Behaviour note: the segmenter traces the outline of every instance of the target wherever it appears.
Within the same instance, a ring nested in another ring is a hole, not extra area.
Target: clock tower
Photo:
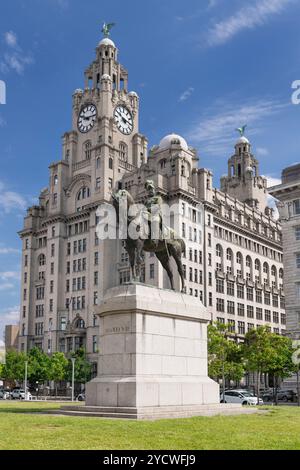
[[[69,165],[69,177],[72,178],[89,161],[91,185],[97,195],[97,199],[109,200],[112,189],[117,187],[117,183],[125,173],[133,171],[145,161],[147,152],[147,139],[139,133],[139,98],[136,92],[128,92],[128,72],[118,61],[118,50],[111,38],[105,37],[98,43],[95,59],[85,71],[85,84],[84,89],[76,89],[73,95],[72,124],[72,131],[65,133],[63,140],[63,158]]]

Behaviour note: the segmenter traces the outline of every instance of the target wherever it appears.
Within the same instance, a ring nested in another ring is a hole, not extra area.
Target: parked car
[[[80,401],[85,401],[85,393],[81,393],[77,396],[77,400]]]
[[[285,402],[289,402],[287,401],[293,402],[295,399],[297,395],[293,390],[279,390],[277,394],[278,400],[281,400]]]
[[[277,397],[278,401],[282,401],[286,402],[290,401],[291,402],[295,401],[297,398],[297,394],[292,390],[278,390],[277,393]],[[269,391],[264,393],[263,396],[264,401],[275,401],[276,398],[273,390],[269,390]]]
[[[243,405],[250,405],[254,406],[258,404],[261,405],[263,404],[263,400],[261,398],[259,399],[250,392],[246,390],[240,389],[238,390],[225,390],[225,399],[223,402],[223,393],[220,394],[220,402],[223,403],[239,403]]]
[[[15,390],[14,388],[11,394],[11,399],[14,399],[25,400],[25,391],[24,389],[16,388]],[[30,400],[32,399],[32,396],[30,392],[27,392],[27,399]]]
[[[8,390],[0,389],[0,399],[6,400],[10,398],[10,392]]]

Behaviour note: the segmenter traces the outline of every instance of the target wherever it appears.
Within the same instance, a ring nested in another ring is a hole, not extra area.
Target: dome
[[[132,91],[128,93],[128,96],[137,97],[138,99],[138,94],[136,92]]]
[[[243,137],[239,137],[241,138],[238,140],[236,145],[243,144],[250,144],[249,140],[244,136],[241,136]]]
[[[101,77],[101,80],[110,80],[111,81],[112,80],[110,76],[111,75],[105,74],[104,73]]]
[[[172,144],[176,144],[181,146],[183,150],[188,150],[188,145],[185,139],[182,137],[176,134],[172,133],[172,134],[166,136],[160,141],[159,148],[161,149],[165,149],[170,148]]]
[[[107,38],[103,38],[99,43],[98,46],[103,46],[101,45],[108,46],[116,47],[113,41],[110,39],[106,37]]]

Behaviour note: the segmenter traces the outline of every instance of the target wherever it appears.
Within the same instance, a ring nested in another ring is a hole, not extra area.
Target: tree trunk
[[[276,376],[274,377],[275,383],[275,405],[278,406],[278,377]]]
[[[259,405],[260,391],[260,382],[261,374],[260,370],[258,370],[257,375],[257,405]]]
[[[297,375],[297,398],[298,406],[300,406],[300,395],[299,391],[300,393],[299,374],[299,370],[298,368]]]

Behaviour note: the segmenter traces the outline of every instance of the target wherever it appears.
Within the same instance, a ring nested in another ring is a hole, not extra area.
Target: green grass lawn
[[[214,449],[218,450],[223,449],[300,449],[300,409],[296,407],[273,407],[269,413],[263,414],[232,416],[199,417],[186,419],[166,420],[155,421],[151,422],[63,416],[39,414],[50,409],[60,408],[61,404],[57,403],[36,403],[10,402],[0,401],[0,449],[13,450],[17,449],[30,450],[60,449],[64,450],[141,449],[203,450]]]

